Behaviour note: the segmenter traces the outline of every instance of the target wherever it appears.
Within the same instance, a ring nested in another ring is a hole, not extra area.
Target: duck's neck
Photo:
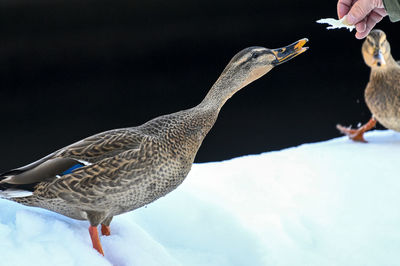
[[[234,78],[228,73],[223,73],[214,84],[211,88],[206,96],[203,100],[197,107],[198,108],[216,111],[218,113],[222,107],[229,98],[243,87],[244,87],[244,81],[243,83],[244,78],[240,78],[236,77]]]

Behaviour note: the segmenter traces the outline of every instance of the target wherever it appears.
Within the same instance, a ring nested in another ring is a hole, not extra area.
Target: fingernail
[[[353,15],[349,13],[349,14],[346,15],[345,21],[350,25],[354,25],[356,23],[356,19]]]

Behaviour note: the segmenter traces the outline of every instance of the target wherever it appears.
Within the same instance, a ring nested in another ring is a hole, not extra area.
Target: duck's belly
[[[66,205],[66,202],[63,200],[58,198],[50,199],[39,199],[35,196],[28,196],[30,197],[13,198],[12,200],[21,204],[34,207],[38,207],[46,209],[63,215],[69,217],[73,219],[82,220],[86,220],[87,216],[86,212],[74,207]]]
[[[375,116],[375,117],[379,123],[380,123],[385,127],[389,129],[394,130],[400,132],[400,118],[395,116]]]
[[[371,92],[367,90],[365,95],[366,103],[374,117],[385,127],[400,132],[400,95],[399,95],[385,91]]]
[[[148,204],[164,196],[179,186],[183,181],[189,172],[190,168],[184,171],[183,171],[178,174],[168,175],[169,176],[161,175],[155,175],[149,176],[145,178],[139,183],[132,185],[127,191],[110,196],[112,206],[112,214],[113,216],[117,215],[139,208]]]

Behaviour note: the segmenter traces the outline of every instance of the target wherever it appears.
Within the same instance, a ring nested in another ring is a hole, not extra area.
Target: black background
[[[369,77],[369,69],[363,62],[360,51],[362,43],[346,30],[326,31],[326,26],[314,23],[319,18],[336,17],[336,1],[297,1],[291,0],[269,1],[183,1],[179,0],[105,1],[63,1],[59,0],[11,1],[1,1],[0,72],[1,91],[0,119],[1,127],[0,139],[1,155],[0,172],[29,163],[53,151],[92,134],[111,129],[139,125],[156,116],[192,107],[200,102],[232,56],[245,47],[257,45],[272,48],[285,46],[303,37],[309,38],[309,51],[289,62],[275,68],[265,76],[237,93],[224,107],[215,126],[204,141],[196,159],[197,162],[221,160],[247,154],[254,154],[311,142],[326,140],[340,135],[334,126],[338,123],[348,125],[366,121],[371,117],[363,98],[363,92]],[[377,26],[386,32],[395,58],[400,59],[399,23],[392,23],[386,18]]]

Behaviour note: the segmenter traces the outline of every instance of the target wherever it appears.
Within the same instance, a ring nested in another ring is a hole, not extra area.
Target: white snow
[[[105,258],[92,249],[86,222],[76,221],[42,209],[26,207],[6,200],[0,200],[0,265],[174,265],[253,265],[314,265],[319,266],[344,265],[400,265],[400,185],[399,166],[400,134],[392,131],[375,131],[367,134],[368,144],[355,143],[343,137],[324,142],[302,145],[298,147],[220,162],[194,165],[190,174],[178,189],[147,207],[115,217],[111,225],[112,235],[101,239],[105,253]]]

